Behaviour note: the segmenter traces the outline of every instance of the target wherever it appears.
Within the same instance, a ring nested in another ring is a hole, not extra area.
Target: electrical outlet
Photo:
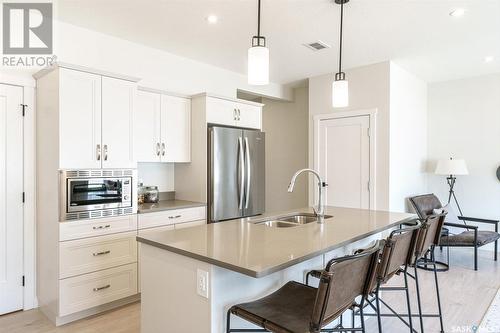
[[[209,284],[209,273],[206,271],[202,271],[204,270],[197,269],[197,294],[203,297],[208,299],[209,298],[208,294]]]

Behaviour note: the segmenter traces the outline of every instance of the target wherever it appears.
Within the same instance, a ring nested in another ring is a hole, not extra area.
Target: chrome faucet
[[[307,169],[302,169],[298,171],[294,174],[288,187],[288,192],[292,193],[295,185],[296,179],[300,174],[304,172],[308,172],[314,174],[318,180],[318,200],[317,209],[313,208],[315,213],[318,218],[318,222],[322,223],[324,219],[324,215],[323,192],[323,188],[326,187],[326,183],[323,182],[318,172],[314,171],[316,170],[305,168]]]

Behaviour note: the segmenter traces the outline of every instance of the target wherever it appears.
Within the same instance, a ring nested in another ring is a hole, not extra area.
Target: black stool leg
[[[230,327],[230,319],[231,313],[229,309],[227,312],[226,332],[226,333],[230,333],[231,332]]]
[[[434,273],[436,292],[438,306],[438,310],[440,323],[441,333],[444,333],[444,329],[442,315],[442,311],[440,297],[438,281],[436,265],[435,259],[433,254],[432,256],[432,260]]]
[[[405,290],[407,303],[408,311],[408,319],[409,323],[410,333],[413,333],[413,327],[411,309],[410,297],[408,283],[407,269],[407,265],[406,264],[404,271],[404,276]]]
[[[424,327],[422,314],[422,310],[420,294],[419,282],[418,275],[418,271],[417,262],[415,262],[414,270],[415,280],[416,289],[417,299],[418,308],[421,333],[424,333]]]
[[[360,305],[360,315],[361,325],[362,333],[363,333],[367,332],[365,330],[364,313],[364,308],[365,296],[363,296]],[[354,328],[354,325],[353,326]]]
[[[383,333],[382,332],[381,311],[379,295],[380,287],[380,282],[381,281],[377,282],[377,285],[375,293],[376,307],[377,314],[378,328],[379,333]]]
[[[351,327],[354,328],[355,326],[355,307],[352,307],[352,323]],[[355,333],[355,331],[351,331],[351,333]]]

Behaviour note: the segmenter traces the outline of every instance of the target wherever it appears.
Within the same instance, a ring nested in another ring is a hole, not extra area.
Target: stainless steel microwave
[[[60,205],[60,221],[97,218],[116,216],[122,215],[135,214],[137,210],[137,171],[134,169],[95,169],[91,170],[60,170]]]

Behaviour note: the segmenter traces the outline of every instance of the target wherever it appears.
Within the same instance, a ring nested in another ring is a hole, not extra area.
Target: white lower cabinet
[[[205,207],[195,207],[191,208],[176,209],[142,214],[138,214],[138,228],[143,229],[176,224],[194,221],[204,219],[206,218],[206,211]]]
[[[59,263],[60,265],[59,273],[61,279],[108,268],[136,262],[137,260],[137,252],[136,231],[132,232],[75,240],[71,241],[61,242],[59,247],[60,257]]]
[[[91,237],[137,230],[137,215],[125,215],[116,217],[95,219],[61,222],[59,225],[59,240],[62,241]]]
[[[60,280],[60,316],[64,316],[124,298],[137,294],[137,263],[133,263],[66,279]]]

